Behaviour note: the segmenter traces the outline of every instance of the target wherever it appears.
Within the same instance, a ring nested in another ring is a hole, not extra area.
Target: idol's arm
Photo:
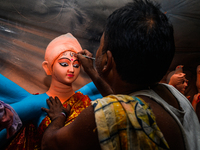
[[[21,87],[12,81],[1,74],[0,75],[0,100],[8,104],[10,104],[18,102],[22,100],[28,96],[32,95],[31,94]]]
[[[78,91],[81,92],[83,94],[88,96],[92,101],[103,97],[100,93],[96,86],[95,86],[94,82],[91,82],[87,84],[83,86],[83,87],[76,91],[77,93]]]

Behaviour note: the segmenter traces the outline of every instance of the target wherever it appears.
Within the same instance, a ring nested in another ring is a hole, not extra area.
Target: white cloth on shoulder
[[[177,122],[178,123],[184,137],[185,145],[187,150],[200,150],[200,125],[196,114],[191,104],[187,98],[175,88],[173,86],[163,83],[162,84],[166,86],[169,90],[176,98],[179,104],[182,109],[182,111],[179,110],[170,105],[166,102],[155,92],[151,89],[138,91],[131,94],[129,95],[133,96],[142,95],[147,96],[151,98],[165,108],[166,112],[167,110]]]

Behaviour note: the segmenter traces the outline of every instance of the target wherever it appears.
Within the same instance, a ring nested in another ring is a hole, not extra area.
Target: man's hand
[[[46,112],[47,112],[48,116],[50,117],[51,121],[55,120],[57,118],[62,115],[65,115],[66,117],[67,118],[70,112],[70,108],[71,110],[69,103],[67,107],[68,108],[64,108],[60,101],[58,97],[57,98],[56,96],[54,100],[51,96],[48,100],[47,98],[47,103],[49,107],[49,109],[45,108],[42,107],[41,109]]]
[[[94,69],[93,63],[93,59],[87,58],[82,55],[84,55],[89,57],[93,57],[92,52],[91,54],[88,50],[84,50],[76,54],[82,65],[85,71],[89,76],[91,72],[94,73],[93,71],[97,71]]]
[[[87,50],[84,50],[82,51],[77,54],[76,54],[82,65],[85,71],[89,76],[92,80],[97,88],[101,94],[102,96],[106,96],[112,94],[113,94],[113,92],[111,88],[106,81],[101,78],[96,70],[93,65],[93,59],[87,58],[82,55],[85,55],[89,57],[90,57],[94,56]]]

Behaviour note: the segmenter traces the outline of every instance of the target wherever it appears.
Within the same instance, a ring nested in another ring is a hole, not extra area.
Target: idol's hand
[[[93,62],[94,59],[93,58],[92,52],[91,54],[88,50],[84,50],[76,54],[84,69],[87,74],[90,75],[91,73],[95,73],[93,72],[97,70],[94,69]]]
[[[49,109],[45,108],[42,107],[41,109],[46,112],[47,112],[47,113],[51,120],[52,121],[61,116],[65,116],[67,118],[70,113],[70,108],[71,110],[69,103],[67,107],[68,108],[64,108],[60,101],[58,97],[54,97],[56,98],[54,100],[51,96],[48,100],[47,98],[47,103],[49,107]]]

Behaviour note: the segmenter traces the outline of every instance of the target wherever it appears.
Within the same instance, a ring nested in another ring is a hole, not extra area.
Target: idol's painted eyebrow
[[[75,61],[74,59],[74,63],[76,61],[78,61],[79,64],[79,60],[77,58]]]
[[[66,57],[62,57],[57,60],[66,59],[70,61],[72,61],[68,58]]]

